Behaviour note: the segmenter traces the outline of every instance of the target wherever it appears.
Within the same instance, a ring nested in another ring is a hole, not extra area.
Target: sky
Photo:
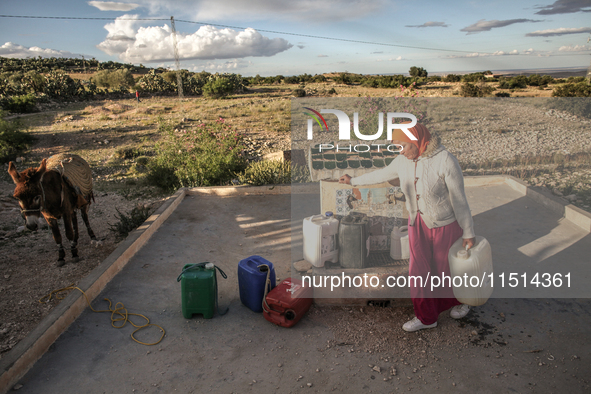
[[[491,71],[569,67],[589,68],[591,60],[591,0],[479,0],[467,1],[369,0],[122,0],[118,1],[46,0],[1,0],[0,8],[0,56],[20,58],[33,57],[76,57],[175,69],[173,40],[170,18],[174,16],[177,47],[181,68],[191,71],[228,72],[251,76],[318,74],[330,72],[348,72],[366,74],[406,74],[411,66],[421,67],[432,73]],[[90,18],[86,19],[55,19],[50,17]],[[19,18],[14,16],[41,17],[46,18]]]

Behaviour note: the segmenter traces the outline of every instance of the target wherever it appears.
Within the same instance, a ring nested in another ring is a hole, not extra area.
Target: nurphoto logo
[[[321,114],[332,114],[337,115],[339,140],[351,140],[351,125],[352,123],[355,136],[360,140],[369,141],[378,140],[383,133],[384,127],[384,113],[378,112],[378,131],[372,135],[366,135],[361,133],[359,129],[359,115],[356,111],[353,115],[355,121],[351,123],[349,116],[344,111],[333,109],[321,109],[320,112],[308,107],[303,107],[309,111],[304,113],[312,118],[307,120],[307,139],[312,141],[314,134],[314,120],[320,126],[320,130],[328,133],[328,126],[325,119]],[[412,140],[418,140],[408,129],[417,125],[417,119],[412,113],[388,112],[386,116],[387,140],[392,140],[392,130],[397,129],[401,130]],[[352,146],[343,147],[337,144],[336,151],[345,150],[359,152],[370,151],[370,146],[366,144],[360,144]],[[370,144],[373,146],[378,146],[378,153],[381,146],[385,146],[388,151],[400,153],[403,148],[401,145],[395,144],[388,145],[384,144]],[[319,148],[321,152],[323,151],[335,149],[334,144],[320,144]],[[410,123],[394,123],[394,119],[410,119]],[[392,150],[391,147],[396,147],[396,150]]]

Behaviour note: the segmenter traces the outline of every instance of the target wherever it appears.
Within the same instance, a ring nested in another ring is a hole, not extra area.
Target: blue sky
[[[1,0],[0,14],[18,16],[108,18],[104,20],[62,20],[0,17],[0,56],[9,57],[59,56],[92,58],[157,67],[175,67],[169,17],[175,17],[181,67],[192,71],[235,72],[244,75],[290,75],[345,71],[368,74],[407,73],[411,66],[423,67],[430,72],[448,72],[567,67],[589,67],[591,59],[591,0],[454,1],[322,0],[176,0],[129,0],[112,2],[69,0]],[[320,39],[308,36],[329,37],[366,43]],[[141,20],[159,17],[166,20]],[[296,35],[279,34],[275,32],[288,32]],[[219,25],[247,28],[225,28]],[[201,22],[206,24],[188,23],[183,21]]]

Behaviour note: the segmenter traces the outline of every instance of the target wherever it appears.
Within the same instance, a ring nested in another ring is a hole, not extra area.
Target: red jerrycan
[[[296,324],[305,314],[309,309],[313,301],[311,287],[303,287],[302,282],[294,278],[287,278],[279,284],[267,294],[263,303],[263,316],[269,321],[280,326],[289,328]]]

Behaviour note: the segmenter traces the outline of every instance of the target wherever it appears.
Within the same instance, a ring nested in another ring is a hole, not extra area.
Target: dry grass
[[[56,112],[37,114],[23,118],[24,125],[40,140],[25,159],[32,165],[37,164],[41,158],[61,152],[72,152],[86,158],[95,170],[98,187],[139,187],[143,175],[138,171],[133,158],[117,158],[116,151],[124,147],[131,147],[146,152],[152,151],[160,138],[159,124],[169,123],[175,126],[190,129],[203,122],[210,122],[222,118],[238,131],[242,132],[255,141],[275,141],[270,147],[264,147],[262,153],[290,148],[290,99],[295,96],[294,91],[303,85],[277,85],[251,86],[248,92],[223,99],[208,99],[200,97],[189,97],[181,100],[177,97],[143,97],[140,104],[133,99],[109,100],[70,104]],[[400,89],[378,89],[326,82],[305,85],[306,91],[320,97],[358,97],[362,96],[383,97],[401,96]],[[432,82],[416,90],[419,97],[454,97],[454,93],[459,91],[461,83]],[[437,123],[453,122],[457,117],[469,115],[474,108],[466,106],[464,113],[449,114],[434,101],[429,107],[430,114]],[[547,95],[551,90],[528,89],[517,92],[521,95],[539,96]],[[328,94],[331,89],[336,90],[336,95]],[[80,74],[87,77],[91,74]]]

